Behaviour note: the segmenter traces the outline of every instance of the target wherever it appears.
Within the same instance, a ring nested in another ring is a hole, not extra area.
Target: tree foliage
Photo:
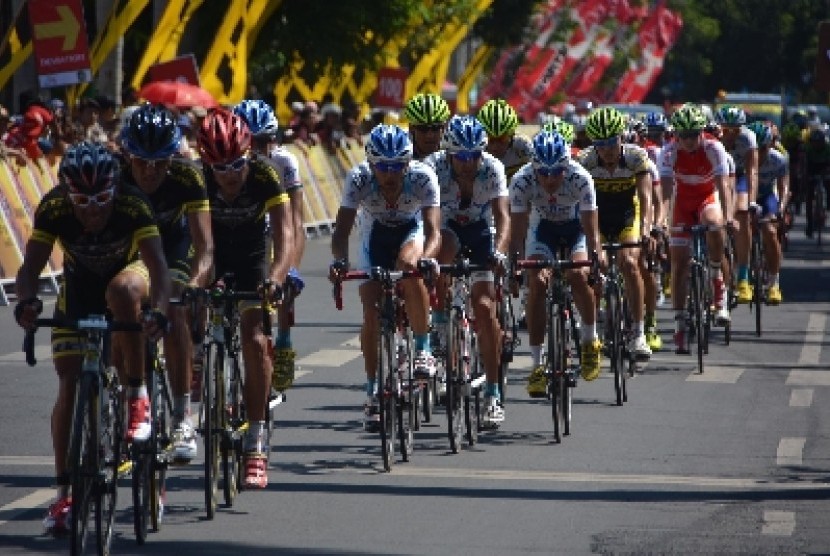
[[[495,0],[487,11],[474,23],[473,34],[485,43],[496,48],[503,48],[520,43],[523,39],[524,30],[535,6],[539,4],[539,0]]]

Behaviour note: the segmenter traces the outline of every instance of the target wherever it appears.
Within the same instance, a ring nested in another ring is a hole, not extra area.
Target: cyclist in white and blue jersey
[[[366,144],[367,161],[359,164],[350,171],[347,177],[332,239],[332,253],[334,261],[330,270],[330,279],[335,280],[338,274],[348,268],[349,236],[359,208],[362,214],[359,231],[360,243],[356,268],[367,271],[373,266],[402,270],[415,270],[421,258],[435,258],[440,245],[440,213],[438,184],[434,171],[428,166],[413,159],[413,146],[407,132],[397,126],[380,124],[371,131]],[[361,346],[367,379],[366,388],[368,399],[365,405],[365,427],[370,431],[376,429],[378,420],[377,386],[375,376],[377,366],[379,325],[376,306],[382,297],[380,284],[367,280],[359,288],[363,311],[363,324],[361,330]],[[405,305],[415,344],[414,373],[420,376],[433,376],[436,372],[429,342],[428,327],[429,296],[422,280],[409,279],[402,281]]]
[[[427,157],[424,162],[435,170],[440,188],[442,224],[442,244],[438,260],[442,263],[451,263],[460,249],[468,250],[470,263],[490,266],[492,270],[472,273],[472,303],[481,356],[486,376],[484,426],[497,427],[504,419],[504,410],[500,403],[498,374],[501,339],[501,333],[496,314],[495,290],[493,270],[504,268],[509,238],[509,209],[507,183],[504,166],[500,161],[485,151],[488,141],[485,129],[477,119],[471,116],[454,116],[448,123],[441,144],[442,150]],[[438,328],[447,321],[446,308],[440,308],[433,316],[433,323]],[[439,280],[438,299],[444,299],[446,282]]]
[[[783,298],[779,282],[779,275],[782,257],[781,248],[774,220],[779,216],[781,207],[785,205],[789,194],[789,172],[787,156],[772,148],[773,138],[772,131],[768,125],[757,120],[747,127],[755,134],[759,150],[758,193],[755,203],[750,204],[751,209],[758,205],[760,212],[760,217],[769,219],[760,225],[765,251],[766,260],[769,276],[767,299],[770,304],[779,305]]]
[[[587,260],[589,251],[601,253],[595,188],[592,176],[578,163],[570,158],[570,146],[558,132],[543,130],[533,138],[533,160],[519,170],[510,183],[510,202],[512,227],[511,250],[523,258],[527,242],[527,257],[535,259],[556,259],[560,245],[568,250],[572,261]],[[567,272],[567,278],[572,290],[575,304],[582,318],[582,345],[580,351],[581,373],[586,380],[593,380],[599,375],[601,344],[596,331],[596,305],[593,290],[588,284],[587,270],[575,269]],[[527,389],[530,397],[544,397],[546,393],[546,380],[542,363],[542,346],[546,329],[544,301],[548,271],[530,270],[528,276],[527,322],[533,367]],[[531,209],[536,215],[533,224],[529,226]],[[526,242],[529,227],[531,241]]]

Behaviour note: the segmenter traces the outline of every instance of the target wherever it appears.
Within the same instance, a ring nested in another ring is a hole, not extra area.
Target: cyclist
[[[670,140],[670,123],[662,112],[652,112],[647,114],[644,119],[646,126],[646,135],[643,147],[650,157],[657,165],[664,145]],[[659,210],[655,204],[655,219],[652,227],[666,233],[668,229],[668,217],[671,212],[671,196],[664,195],[661,185],[654,190],[655,199],[658,194],[661,204]],[[663,283],[658,285],[658,294],[662,300],[671,295],[670,278],[670,271],[666,270],[663,274]],[[647,341],[656,334],[656,328],[649,332],[650,322],[647,314],[646,319],[646,331]],[[665,257],[670,258],[670,254],[666,252]]]
[[[292,294],[297,295],[302,291],[304,284],[298,269],[305,250],[306,237],[303,219],[304,193],[299,171],[299,164],[296,156],[283,147],[277,144],[278,121],[271,107],[262,100],[244,100],[234,108],[234,112],[246,122],[252,134],[252,150],[255,156],[268,157],[274,162],[278,170],[282,185],[288,194],[293,224],[293,248],[288,278],[292,285],[290,289]],[[291,329],[293,325],[292,310],[289,300],[284,297],[283,302],[278,309],[277,335],[274,341],[274,349],[272,384],[275,390],[282,391],[291,386],[295,372],[295,352],[292,344]]]
[[[757,120],[747,127],[755,134],[759,150],[759,182],[758,197],[750,208],[760,208],[759,218],[777,219],[781,213],[781,207],[786,205],[789,195],[789,176],[787,156],[781,153],[773,147],[773,139],[771,127]],[[765,249],[766,263],[769,274],[767,301],[775,306],[783,301],[779,281],[779,273],[781,265],[782,253],[775,222],[768,219],[761,227]]]
[[[123,175],[124,181],[141,189],[150,201],[162,239],[174,296],[179,297],[185,287],[204,287],[208,285],[213,268],[213,242],[205,183],[201,170],[191,161],[173,156],[178,152],[182,138],[174,116],[164,107],[145,104],[134,111],[122,129],[120,136],[121,147],[126,156],[126,166]],[[172,327],[164,342],[165,357],[168,365],[173,402],[173,428],[172,435],[174,460],[185,464],[196,456],[197,448],[194,428],[191,422],[190,397],[193,348],[186,308],[171,306],[168,314]]]
[[[813,182],[816,178],[821,180],[827,193],[828,189],[828,176],[830,172],[830,143],[823,130],[815,129],[809,132],[807,145],[805,150],[806,168],[806,225],[806,237],[812,238],[814,230],[813,214],[814,191]]]
[[[505,172],[508,180],[525,164],[530,161],[532,154],[532,147],[530,139],[524,135],[516,134],[516,130],[519,124],[518,116],[514,108],[506,101],[502,99],[492,99],[485,103],[479,111],[476,117],[484,128],[488,136],[487,152],[502,162],[505,168]]]
[[[358,268],[365,271],[376,265],[387,269],[416,270],[420,259],[436,257],[440,242],[439,192],[435,172],[423,163],[413,160],[413,145],[407,132],[397,126],[381,124],[370,131],[365,147],[367,160],[354,167],[347,176],[332,241],[333,262],[330,269],[330,278],[334,283],[348,267],[348,240],[359,208],[364,214],[359,228],[360,242]],[[364,426],[368,432],[376,432],[379,422],[376,374],[378,359],[379,330],[376,306],[382,295],[380,285],[372,280],[360,285],[359,290],[363,311],[363,321],[360,337],[366,375],[367,400],[364,406]],[[415,344],[414,371],[417,376],[434,376],[435,363],[431,353],[428,331],[429,296],[422,280],[402,280],[405,305]]]
[[[419,93],[412,97],[405,105],[404,114],[409,123],[409,130],[413,147],[413,160],[422,160],[427,156],[439,150],[443,133],[451,114],[449,107],[445,100],[435,93]]]
[[[563,136],[554,131],[543,130],[533,138],[533,161],[520,169],[510,182],[511,228],[511,251],[524,257],[531,207],[537,215],[530,227],[530,240],[527,252],[529,257],[535,259],[556,259],[559,245],[564,245],[570,252],[571,260],[587,260],[589,252],[601,252],[599,236],[596,196],[591,175],[580,165],[570,157],[569,147]],[[572,290],[575,304],[582,318],[582,343],[580,351],[581,375],[588,381],[596,379],[600,372],[601,343],[596,330],[596,303],[592,288],[588,285],[587,273],[581,270],[568,270],[567,278]],[[529,272],[528,323],[529,340],[533,369],[530,375],[527,390],[530,397],[544,397],[548,391],[542,361],[542,347],[546,327],[544,306],[547,272],[533,270]]]
[[[454,116],[448,123],[442,142],[442,151],[430,155],[424,162],[435,170],[440,188],[442,225],[441,236],[441,249],[437,259],[442,263],[451,263],[461,248],[470,251],[470,263],[491,266],[495,271],[503,270],[509,238],[509,201],[504,165],[486,150],[488,139],[484,126],[473,116]],[[495,427],[504,421],[504,411],[500,404],[498,371],[501,337],[496,312],[494,276],[492,271],[472,273],[472,303],[481,357],[486,375],[485,394],[486,410],[482,420],[486,426]],[[439,326],[448,321],[447,308],[441,308],[433,314],[433,323]],[[445,299],[446,281],[440,280],[438,286],[438,299]]]
[[[736,168],[735,189],[735,219],[738,225],[735,234],[736,261],[738,268],[738,281],[736,291],[738,303],[749,303],[752,298],[752,290],[749,284],[749,258],[751,239],[751,231],[748,214],[749,200],[757,198],[758,180],[758,150],[755,136],[745,125],[747,121],[745,111],[736,106],[727,105],[720,108],[715,114],[716,121],[722,128],[722,142],[734,160]]]
[[[702,133],[707,121],[701,110],[696,106],[688,104],[676,110],[671,119],[677,138],[665,146],[661,154],[659,168],[665,196],[674,191],[674,201],[672,217],[671,251],[672,277],[672,303],[676,319],[674,340],[676,353],[689,353],[685,324],[686,320],[685,309],[689,260],[689,232],[682,231],[682,227],[699,223],[712,226],[722,226],[725,215],[732,215],[731,198],[728,193],[728,168],[725,147],[714,138]],[[716,311],[715,324],[723,327],[730,319],[725,297],[724,281],[721,267],[724,249],[724,238],[722,229],[708,230],[706,238]]]
[[[243,119],[224,108],[209,112],[198,131],[197,146],[203,163],[211,212],[211,222],[215,240],[215,276],[220,277],[232,272],[235,277],[234,287],[240,291],[256,291],[265,279],[278,287],[285,282],[293,250],[293,223],[288,204],[288,197],[281,185],[278,169],[268,158],[250,156],[251,134]],[[255,302],[240,302],[240,331],[245,374],[243,395],[249,426],[244,442],[245,460],[245,486],[249,488],[266,488],[268,481],[263,443],[265,425],[267,398],[269,394],[272,370],[268,341],[263,330],[261,305]],[[269,217],[273,246],[273,259],[266,238],[265,214]]]
[[[116,321],[138,322],[142,300],[148,299],[153,307],[152,318],[144,322],[145,335],[156,341],[167,326],[166,314],[171,289],[161,241],[148,200],[140,191],[120,181],[119,165],[114,155],[101,144],[82,142],[69,147],[59,166],[59,184],[44,196],[35,212],[33,233],[26,246],[25,256],[16,278],[16,290],[19,300],[14,311],[18,325],[31,331],[43,305],[37,297],[39,277],[57,242],[65,254],[64,277],[54,312],[54,318],[76,319],[110,310]],[[84,349],[83,338],[70,329],[54,328],[52,334],[52,355],[59,382],[57,397],[52,412],[51,429],[58,496],[50,506],[43,523],[48,534],[60,535],[69,533],[70,480],[66,463],[77,379],[81,369]],[[143,344],[140,335],[125,333],[113,334],[113,341],[118,340],[118,353],[113,349],[112,361],[126,377],[129,411],[127,440],[146,440],[150,432],[149,400],[144,382]],[[148,271],[152,287],[149,292],[144,276]],[[135,262],[139,260],[145,264],[142,270]]]
[[[635,242],[648,239],[651,228],[650,211],[652,186],[649,173],[648,156],[645,150],[635,145],[622,143],[622,136],[626,127],[625,116],[613,107],[600,107],[591,112],[586,123],[586,132],[593,144],[580,152],[578,160],[593,177],[598,207],[600,232],[606,241]],[[638,263],[640,248],[628,248],[621,251],[621,269],[633,322],[633,336],[628,347],[630,352],[639,360],[649,360],[652,351],[645,339],[643,278]]]
[[[806,178],[806,146],[801,128],[794,122],[790,122],[782,127],[782,144],[787,151],[789,159],[790,181],[790,200],[796,213],[800,211],[800,203],[804,197],[804,192],[808,185]]]

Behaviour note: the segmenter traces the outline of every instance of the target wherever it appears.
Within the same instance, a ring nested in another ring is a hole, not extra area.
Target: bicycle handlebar
[[[359,279],[376,281],[384,283],[390,283],[409,278],[423,278],[423,273],[419,270],[395,270],[385,269],[381,267],[372,267],[369,271],[355,270],[350,270],[339,275],[333,286],[333,294],[335,305],[338,310],[342,310],[343,306],[342,295],[342,282],[352,280],[359,280]]]
[[[38,318],[35,322],[36,328],[25,332],[23,343],[23,349],[26,359],[26,363],[30,366],[34,366],[38,363],[34,353],[35,344],[34,339],[38,327],[50,327],[71,328],[79,331],[94,330],[98,330],[114,332],[141,332],[143,329],[141,323],[133,322],[124,322],[107,320],[103,317],[97,318],[89,317],[78,319],[70,319]]]

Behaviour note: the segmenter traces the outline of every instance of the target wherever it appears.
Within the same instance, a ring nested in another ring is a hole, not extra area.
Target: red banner
[[[193,54],[189,54],[164,62],[156,63],[148,68],[149,82],[164,81],[170,81],[183,82],[198,86],[201,86],[197,64]]]
[[[392,68],[388,67],[381,69],[378,73],[378,84],[373,101],[374,106],[381,107],[399,109],[403,106],[405,98],[406,88],[406,84],[409,74],[408,70],[401,68]]]
[[[40,86],[44,88],[62,86],[91,81],[90,61],[86,30],[81,0],[28,0],[29,17],[32,28],[33,46],[36,59],[36,65]]]

